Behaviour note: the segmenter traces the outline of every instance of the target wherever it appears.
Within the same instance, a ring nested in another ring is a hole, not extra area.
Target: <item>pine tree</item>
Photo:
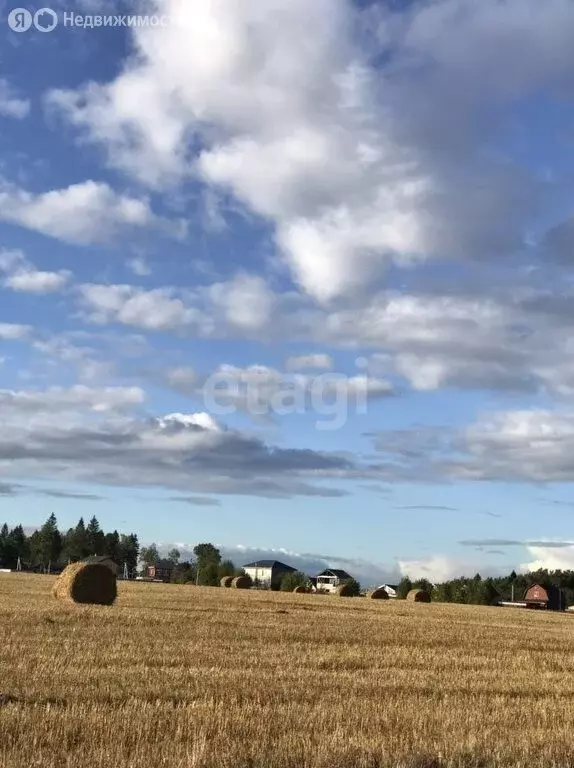
[[[79,520],[74,532],[73,539],[73,551],[74,553],[73,560],[80,560],[85,558],[92,554],[90,550],[90,544],[88,535],[83,518],[82,516]]]
[[[29,560],[29,543],[23,528],[22,525],[18,525],[9,533],[9,539],[13,547],[16,560],[15,566],[19,557],[23,563]]]
[[[6,563],[7,557],[7,543],[9,532],[8,526],[5,522],[0,530],[0,567],[8,567]]]
[[[57,520],[54,514],[52,513],[39,531],[38,548],[38,552],[40,563],[45,568],[49,568],[58,562],[62,551],[62,538],[57,526]]]
[[[103,546],[103,554],[109,557],[119,564],[121,557],[120,537],[117,530],[115,530],[111,533],[105,534]]]
[[[119,553],[119,563],[122,567],[126,563],[130,577],[131,576],[135,576],[139,554],[139,543],[137,535],[133,534],[127,535],[121,534],[120,538]]]
[[[90,521],[86,530],[87,538],[87,543],[90,551],[89,552],[90,555],[103,555],[105,536],[101,529],[97,519],[94,515]]]

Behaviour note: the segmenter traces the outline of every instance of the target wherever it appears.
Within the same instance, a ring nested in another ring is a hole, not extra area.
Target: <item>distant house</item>
[[[319,591],[335,592],[338,586],[347,581],[351,580],[352,578],[347,572],[341,569],[329,569],[324,570],[315,577],[314,582],[316,590]]]
[[[566,606],[566,601],[562,590],[554,585],[548,584],[534,584],[529,587],[526,592],[524,598],[524,602],[527,608],[554,610],[564,610]]]
[[[94,555],[84,559],[84,563],[95,564],[102,564],[108,566],[117,577],[120,573],[120,566],[111,558],[107,556],[96,556]]]
[[[283,575],[297,571],[293,567],[276,560],[261,560],[242,566],[244,571],[251,579],[254,585],[271,588],[279,586]]]
[[[383,584],[376,588],[379,589],[383,589],[387,594],[391,598],[396,598],[398,591],[398,585]]]
[[[150,579],[159,580],[166,582],[170,581],[175,567],[172,561],[161,559],[154,564],[146,566],[145,577]]]

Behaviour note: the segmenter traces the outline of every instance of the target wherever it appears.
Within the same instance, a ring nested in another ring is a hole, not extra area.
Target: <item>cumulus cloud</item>
[[[147,291],[128,285],[109,285],[87,284],[78,288],[80,303],[88,320],[97,324],[117,323],[151,331],[179,330],[192,327],[199,317],[199,313],[190,307],[186,307],[183,301],[175,296],[175,290],[159,288]]]
[[[1,251],[0,256],[0,271],[6,275],[1,285],[14,291],[41,294],[53,293],[61,290],[65,287],[72,275],[68,270],[48,271],[38,270],[25,256],[21,251]]]
[[[537,394],[544,391],[566,397],[574,396],[574,366],[568,363],[573,351],[574,314],[569,308],[574,298],[565,290],[559,303],[550,299],[546,288],[516,284],[509,295],[489,294],[480,286],[474,294],[454,288],[449,293],[381,291],[360,305],[326,310],[314,306],[292,292],[274,292],[262,278],[240,272],[230,280],[188,290],[168,286],[146,290],[138,286],[89,284],[77,288],[80,310],[89,321],[100,324],[120,324],[148,331],[171,331],[180,335],[204,338],[244,338],[276,342],[288,340],[333,347],[377,350],[369,358],[370,377],[384,379],[399,377],[414,388],[425,392],[444,388],[479,389]],[[285,364],[289,373],[307,369],[332,370],[332,358],[322,351],[311,355],[290,357]]]
[[[544,542],[539,542],[526,545],[532,559],[524,563],[520,567],[520,571],[534,571],[539,569],[558,570],[574,570],[574,543],[571,542],[560,547],[552,546]]]
[[[296,495],[335,497],[345,495],[345,490],[322,486],[313,472],[337,468],[343,472],[352,467],[352,459],[341,454],[267,445],[262,439],[227,428],[205,413],[186,414],[176,413],[157,418],[145,418],[136,414],[143,394],[137,389],[90,390],[81,386],[68,390],[54,389],[43,392],[0,393],[0,409],[3,425],[0,441],[0,473],[9,471],[12,475],[44,477],[61,481],[137,487],[161,487],[198,496],[216,494],[234,494],[272,498],[289,498]]]
[[[200,399],[211,414],[228,415],[238,410],[255,418],[272,419],[279,416],[308,413],[326,418],[321,423],[321,428],[335,428],[342,425],[351,413],[365,413],[370,399],[394,396],[394,389],[390,382],[361,374],[352,376],[329,372],[315,375],[285,372],[262,365],[253,365],[243,368],[227,364],[222,364],[208,375],[201,375],[189,367],[180,367],[169,370],[165,373],[165,383],[180,393]]]
[[[574,70],[574,56],[570,42],[574,29],[574,10],[568,0],[509,0],[505,3],[440,0],[394,10],[370,9],[375,18],[363,26],[361,13],[348,0],[274,0],[263,7],[255,0],[238,3],[174,0],[155,0],[154,9],[179,20],[165,29],[135,29],[133,41],[136,53],[117,78],[105,85],[90,83],[75,91],[53,90],[48,100],[84,137],[105,147],[110,163],[156,189],[196,177],[210,189],[223,190],[274,227],[276,243],[297,282],[313,297],[325,302],[371,284],[391,263],[410,264],[433,258],[497,258],[523,248],[532,218],[546,209],[540,180],[503,151],[509,117],[504,107],[514,107],[543,92],[556,102],[569,90]],[[377,35],[365,38],[360,30],[377,22]]]
[[[574,478],[574,414],[569,410],[547,410],[534,408],[530,410],[503,411],[483,414],[466,428],[427,428],[400,430],[379,433],[375,440],[376,446],[384,457],[384,462],[377,467],[381,475],[398,478],[410,476],[420,481],[444,480],[475,481],[530,482],[534,483],[571,482]]]
[[[489,576],[498,576],[506,575],[510,569],[503,566],[493,566],[482,563],[470,562],[466,559],[437,554],[428,557],[408,559],[402,559],[398,561],[401,574],[415,580],[424,578],[433,583],[441,583],[455,578],[472,576],[478,572],[484,577]]]
[[[181,233],[181,225],[168,223],[154,215],[147,200],[116,193],[107,184],[90,180],[40,194],[32,193],[0,179],[0,219],[72,244],[83,245],[108,242],[125,231],[158,227],[177,235]]]
[[[281,327],[293,326],[298,321],[289,318],[289,313],[298,301],[290,294],[277,296],[260,276],[240,272],[228,280],[186,290],[170,286],[147,290],[137,286],[125,285],[86,284],[78,287],[77,294],[81,310],[89,321],[99,324],[110,324],[115,323],[150,331],[174,331],[181,335],[211,338],[241,338],[272,339],[281,333]]]
[[[274,303],[274,295],[262,277],[239,272],[230,282],[212,284],[207,290],[207,295],[215,312],[222,312],[231,327],[247,333],[254,331],[259,331],[267,326],[271,319]]]
[[[5,78],[0,78],[0,115],[6,117],[18,119],[23,119],[29,114],[30,108],[30,104],[29,100],[20,97]]]

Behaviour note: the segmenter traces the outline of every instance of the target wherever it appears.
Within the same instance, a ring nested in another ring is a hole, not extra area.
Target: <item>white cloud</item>
[[[152,331],[172,331],[191,335],[196,334],[203,337],[226,336],[264,337],[273,331],[273,315],[275,308],[275,295],[269,288],[264,279],[257,276],[240,273],[226,282],[216,283],[190,291],[170,287],[147,290],[129,285],[114,285],[86,284],[78,288],[81,309],[90,321],[99,324],[118,323]]]
[[[29,100],[19,97],[8,81],[4,78],[0,78],[0,115],[17,119],[23,119],[29,114],[30,108],[30,104]]]
[[[163,221],[154,215],[147,200],[116,193],[107,184],[90,181],[39,194],[28,192],[4,181],[0,181],[0,219],[37,231],[45,235],[78,245],[107,242],[125,231],[155,227],[166,229],[176,235],[180,225]]]
[[[497,143],[509,128],[506,108],[543,92],[557,99],[570,88],[574,71],[574,9],[569,0],[510,0],[506,1],[438,0],[393,11],[376,8],[380,18],[377,51],[359,34],[361,16],[347,0],[271,0],[263,6],[256,0],[214,3],[209,0],[156,0],[154,8],[179,20],[165,29],[137,29],[133,41],[137,53],[114,81],[106,85],[91,83],[77,91],[53,91],[47,101],[92,141],[105,145],[111,163],[157,189],[199,176],[208,189],[228,193],[274,228],[277,245],[298,284],[322,303],[375,284],[390,263],[411,264],[431,258],[499,258],[522,247],[533,219],[549,204],[552,196],[541,194],[538,179],[503,153]],[[368,57],[372,52],[385,60],[375,68]]]
[[[207,290],[207,294],[216,311],[221,311],[231,326],[247,333],[255,331],[260,331],[267,327],[271,319],[275,297],[262,277],[242,273],[238,273],[233,279],[225,283],[212,284]]]
[[[169,287],[150,290],[128,285],[82,285],[78,290],[81,310],[87,319],[98,324],[117,323],[147,330],[168,331],[187,336],[205,338],[245,338],[277,342],[294,342],[360,350],[377,350],[368,360],[372,378],[402,377],[413,388],[428,392],[446,387],[535,393],[544,391],[570,398],[574,392],[574,367],[568,363],[573,352],[574,314],[569,310],[574,297],[564,290],[560,304],[545,290],[513,286],[508,293],[497,292],[492,296],[479,287],[475,293],[454,290],[450,295],[440,293],[381,291],[357,306],[328,309],[316,307],[295,292],[274,292],[263,278],[240,272],[230,280],[188,290]],[[333,361],[325,352],[288,358],[286,368],[293,372],[307,367],[328,370]]]
[[[172,289],[158,289],[147,291],[127,285],[106,285],[88,284],[79,287],[80,303],[85,312],[87,319],[97,324],[116,323],[136,327],[150,331],[180,330],[193,327],[200,319],[199,313],[193,308],[185,305]]]
[[[188,366],[181,366],[176,368],[170,369],[165,373],[165,378],[168,385],[179,391],[186,392],[192,392],[198,383],[199,378],[195,370]]]
[[[279,416],[308,413],[313,414],[318,420],[322,415],[322,428],[336,428],[346,422],[350,411],[362,413],[366,411],[369,399],[392,396],[395,390],[388,381],[362,375],[350,376],[330,372],[317,375],[284,372],[262,365],[253,365],[243,368],[223,363],[208,375],[199,377],[194,370],[183,368],[177,368],[167,372],[165,379],[168,384],[178,391],[202,399],[204,406],[213,414],[228,415],[237,409],[255,418],[272,419]],[[324,426],[330,419],[333,423],[328,427]]]
[[[529,554],[532,559],[520,565],[520,571],[535,571],[540,569],[557,570],[574,570],[574,545],[569,546],[559,547],[529,546],[527,547]]]
[[[6,276],[2,282],[3,286],[15,291],[42,294],[57,292],[63,289],[72,275],[68,270],[50,271],[41,271],[28,261],[21,251],[2,251],[0,255],[0,272],[4,272]]]
[[[68,388],[60,387],[53,387],[43,390],[23,390],[19,391],[5,390],[0,390],[0,410],[4,416],[36,412],[59,413],[84,409],[98,413],[103,413],[130,408],[143,404],[145,400],[145,393],[139,387],[110,387],[99,389],[92,388],[82,385],[76,385]]]
[[[147,261],[142,257],[135,257],[127,262],[128,266],[135,275],[144,277],[151,275],[152,271]]]
[[[13,340],[23,340],[28,338],[31,334],[32,330],[31,326],[18,324],[4,323],[0,323],[0,340],[12,341]]]
[[[75,387],[68,390],[55,389],[14,393],[5,391],[0,394],[0,406],[3,428],[0,432],[0,473],[9,471],[11,476],[49,477],[53,480],[133,487],[161,487],[194,494],[234,494],[275,498],[290,498],[294,496],[322,496],[332,498],[345,495],[345,491],[323,486],[308,472],[331,467],[343,470],[352,466],[350,459],[334,453],[269,445],[257,437],[221,426],[207,413],[170,414],[164,417],[146,418],[134,415],[142,401],[142,393],[136,389],[93,390]]]
[[[53,272],[47,272],[30,269],[25,269],[17,272],[6,279],[4,283],[5,286],[17,292],[25,292],[42,294],[56,292],[62,289],[68,281],[70,273],[65,271]]]
[[[292,356],[287,359],[285,364],[287,371],[297,371],[311,369],[322,370],[329,371],[333,369],[333,360],[330,355],[322,353],[317,353],[313,354],[297,356]]]
[[[380,479],[408,479],[423,482],[448,481],[478,481],[544,483],[568,483],[574,481],[574,411],[566,409],[547,410],[532,408],[528,410],[501,411],[481,414],[471,425],[460,427],[426,427],[378,432],[376,446],[384,460],[375,468]]]
[[[407,576],[413,580],[426,579],[433,583],[440,583],[461,577],[471,577],[478,573],[484,577],[489,575],[493,576],[507,574],[507,569],[503,566],[494,568],[483,563],[471,562],[467,559],[438,554],[416,559],[405,559],[397,561],[402,576]]]
[[[203,412],[189,414],[175,413],[167,415],[158,419],[158,424],[162,427],[182,426],[187,427],[198,427],[203,430],[221,432],[221,427],[217,422],[210,414]]]

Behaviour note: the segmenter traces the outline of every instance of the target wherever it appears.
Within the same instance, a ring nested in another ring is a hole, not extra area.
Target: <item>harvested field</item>
[[[306,768],[482,766],[574,766],[572,727],[574,719],[574,616],[540,612],[432,604],[423,607],[404,601],[353,599],[187,586],[118,582],[119,598],[113,607],[72,605],[51,600],[52,577],[0,573],[0,767],[5,768],[105,768]]]

